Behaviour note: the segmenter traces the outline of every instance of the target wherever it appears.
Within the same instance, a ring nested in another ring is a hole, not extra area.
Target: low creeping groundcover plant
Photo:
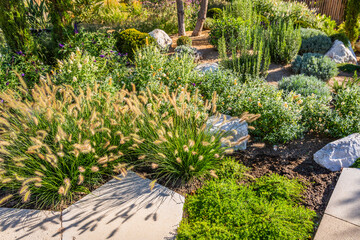
[[[296,179],[289,180],[285,177],[274,174],[269,176],[265,176],[248,183],[244,183],[246,168],[232,160],[227,160],[223,161],[223,166],[219,170],[218,179],[208,181],[203,188],[199,189],[195,194],[186,198],[185,206],[187,217],[183,219],[178,230],[178,239],[294,239],[308,239],[313,229],[313,219],[316,213],[299,205],[304,188]],[[225,175],[223,175],[223,169],[227,170]]]

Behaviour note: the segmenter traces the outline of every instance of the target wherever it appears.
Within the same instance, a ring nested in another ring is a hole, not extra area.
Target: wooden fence
[[[318,13],[324,14],[331,17],[334,20],[338,23],[340,23],[344,21],[344,17],[346,4],[347,0],[292,0],[294,1],[306,3],[309,7],[309,8],[314,10]]]

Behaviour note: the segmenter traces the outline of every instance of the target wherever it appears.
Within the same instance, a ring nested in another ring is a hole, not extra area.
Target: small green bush
[[[330,35],[331,40],[334,42],[335,40],[339,40],[339,41],[343,42],[343,44],[347,47],[351,47],[349,38],[343,33],[335,33],[337,34]]]
[[[251,35],[250,30],[251,29],[245,28],[244,29],[245,21],[240,18],[234,19],[236,18],[227,17],[223,17],[225,18],[215,20],[209,34],[210,39],[209,42],[218,49],[218,43],[220,39],[221,39],[223,35],[228,48],[229,50],[229,45],[231,38],[239,39],[244,38],[246,38],[247,35]]]
[[[280,21],[275,24],[273,23],[270,28],[270,54],[272,62],[285,64],[288,63],[297,55],[301,45],[301,37],[299,28],[294,29],[294,25],[292,21],[288,22]]]
[[[178,230],[178,239],[294,239],[307,239],[313,230],[313,219],[316,215],[314,211],[310,210],[298,205],[300,195],[303,191],[302,185],[296,180],[292,180],[276,175],[271,175],[255,180],[254,184],[248,186],[244,184],[238,184],[236,179],[223,179],[211,181],[204,187],[198,190],[195,195],[187,197],[185,205],[187,212],[187,218],[183,219]]]
[[[223,17],[223,13],[222,9],[218,8],[213,8],[209,9],[207,13],[207,17],[215,19],[218,19]]]
[[[155,39],[152,37],[147,33],[142,33],[135,29],[128,29],[123,31],[115,33],[115,37],[116,41],[115,45],[118,51],[122,53],[127,53],[131,60],[134,56],[134,51],[136,51],[136,49],[141,48],[147,45],[151,44],[155,42]]]
[[[314,76],[322,80],[328,80],[338,74],[337,66],[336,63],[329,58],[323,55],[314,53],[307,53],[302,56],[297,56],[292,64],[292,68],[295,73],[298,74],[304,74],[308,76]]]
[[[279,82],[279,88],[287,92],[291,92],[292,91],[302,95],[301,96],[307,97],[312,95],[313,94],[319,98],[319,99],[323,99],[328,102],[331,98],[331,94],[329,86],[324,82],[320,80],[313,76],[297,75],[295,75],[290,77],[284,78]]]
[[[204,23],[203,28],[205,30],[211,30],[213,26],[214,22],[214,19],[210,18],[206,18]]]
[[[186,36],[180,36],[177,40],[177,46],[185,45],[190,46],[192,45],[192,41],[190,37]]]
[[[332,42],[330,38],[323,32],[319,30],[307,28],[306,29],[302,28],[300,30],[302,41],[301,46],[299,52],[299,54],[310,53],[316,53],[325,54],[332,46]]]

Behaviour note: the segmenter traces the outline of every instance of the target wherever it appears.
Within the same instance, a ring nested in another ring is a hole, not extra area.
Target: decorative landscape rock
[[[165,49],[170,47],[172,44],[172,40],[163,30],[159,29],[155,29],[149,33],[149,35],[155,38],[157,42],[160,47]]]
[[[212,133],[216,133],[220,131],[224,131],[225,132],[231,136],[234,138],[230,141],[234,143],[235,143],[239,141],[240,139],[245,137],[248,136],[248,125],[246,121],[236,117],[232,117],[228,115],[220,114],[219,115],[215,115],[209,118],[207,122],[207,127]],[[246,148],[247,140],[240,143],[230,146],[235,150],[245,150]],[[229,146],[228,144],[224,143],[223,146]]]
[[[326,56],[327,56],[337,63],[346,63],[357,64],[357,60],[352,51],[343,44],[343,42],[336,40],[331,48],[325,55]]]
[[[208,71],[217,71],[219,69],[219,65],[216,63],[202,63],[204,64],[199,64],[194,70],[203,72],[204,73]]]
[[[350,167],[360,156],[360,133],[356,133],[335,141],[328,144],[320,150],[314,154],[314,160],[315,162],[331,171],[340,171],[344,167]]]

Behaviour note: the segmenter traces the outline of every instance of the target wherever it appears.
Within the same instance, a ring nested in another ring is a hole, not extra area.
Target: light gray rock
[[[219,65],[216,63],[205,63],[201,64],[198,64],[200,65],[196,66],[194,70],[203,72],[204,73],[208,71],[217,71],[219,69]]]
[[[331,171],[340,171],[344,167],[350,167],[360,156],[360,133],[356,133],[335,141],[328,144],[320,150],[314,154],[314,160],[315,162]]]
[[[159,29],[155,29],[149,33],[149,35],[155,38],[158,44],[161,48],[165,49],[169,48],[172,44],[172,40],[163,30]]]
[[[346,63],[357,64],[357,60],[352,51],[343,44],[343,42],[336,40],[331,48],[325,55],[326,56],[327,56],[337,63]]]
[[[228,115],[220,114],[213,116],[209,118],[206,124],[207,124],[207,129],[208,129],[213,133],[218,133],[219,131],[223,131],[225,132],[227,136],[231,136],[233,137],[230,142],[223,142],[222,146],[227,146],[231,147],[235,150],[245,150],[246,148],[247,140],[240,143],[236,143],[242,138],[248,136],[248,125],[246,121],[236,117],[232,117]]]
[[[350,41],[348,41],[348,46],[350,47],[348,47],[352,54],[355,59],[356,61],[357,59],[356,55],[353,49]]]

